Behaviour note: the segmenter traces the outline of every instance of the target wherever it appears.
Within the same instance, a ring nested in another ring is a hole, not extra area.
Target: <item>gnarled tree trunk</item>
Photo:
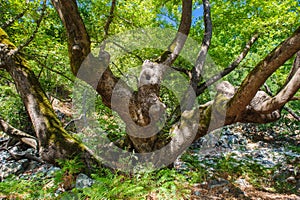
[[[176,135],[166,142],[166,138],[160,138],[155,135],[148,136],[140,131],[139,127],[146,127],[159,121],[166,106],[159,100],[159,93],[161,81],[166,65],[171,65],[179,55],[190,29],[192,5],[190,0],[183,2],[183,8],[182,21],[175,39],[166,52],[156,62],[144,61],[139,79],[139,86],[138,91],[134,91],[127,85],[116,77],[109,68],[110,56],[107,52],[101,51],[98,57],[91,55],[90,39],[79,13],[77,5],[75,0],[53,0],[52,2],[64,25],[68,36],[68,46],[71,69],[74,75],[91,85],[101,96],[104,104],[110,108],[115,110],[126,124],[129,137],[136,152],[141,153],[148,153],[161,148],[168,142],[169,146],[161,155],[161,160],[167,151],[171,160],[176,158],[182,151],[182,146],[195,140],[220,127],[238,122],[247,122],[266,123],[279,119],[282,106],[290,100],[298,90],[300,86],[299,79],[299,68],[292,74],[284,88],[273,98],[259,90],[268,77],[296,53],[300,50],[300,27],[296,30],[294,34],[277,47],[249,73],[237,91],[229,82],[223,82],[217,85],[217,94],[213,100],[196,108],[189,106],[182,112],[181,120],[173,124],[168,136]],[[92,163],[100,164],[98,159],[87,147],[67,133],[55,114],[33,71],[9,40],[5,32],[0,28],[0,67],[6,69],[14,80],[33,125],[38,142],[40,154],[43,160],[52,163],[61,158],[69,158],[80,155],[88,167]],[[201,73],[210,43],[212,27],[211,26],[209,0],[203,0],[205,23],[205,34],[196,64],[193,69],[189,72],[191,85],[197,95],[201,95],[204,87],[198,87]],[[241,61],[257,38],[257,36],[250,40],[250,44],[237,60]],[[215,76],[210,82],[214,82],[228,72],[224,72],[223,75]],[[230,71],[239,64],[234,63],[227,69]],[[193,133],[194,127],[198,128],[197,133]],[[79,70],[83,70],[88,73],[81,74]],[[149,128],[149,133],[157,131]],[[198,115],[197,121],[192,120]],[[185,34],[183,38],[179,35]]]

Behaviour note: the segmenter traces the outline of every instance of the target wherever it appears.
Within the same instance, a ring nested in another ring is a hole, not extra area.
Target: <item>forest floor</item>
[[[300,200],[300,135],[299,122],[292,128],[288,131],[284,130],[289,123],[282,125],[282,123],[276,127],[271,125],[261,128],[253,124],[241,124],[228,127],[222,129],[221,134],[217,134],[217,139],[219,148],[213,148],[210,150],[203,150],[203,140],[201,145],[200,152],[197,152],[197,146],[189,150],[191,154],[196,153],[201,166],[208,167],[206,163],[215,159],[225,159],[225,162],[221,161],[222,165],[214,164],[209,166],[214,166],[210,174],[210,180],[206,181],[201,184],[197,184],[192,188],[193,194],[191,199],[221,199],[238,199],[281,200]],[[242,170],[246,166],[251,168],[247,170]],[[259,170],[267,172],[259,174]],[[245,165],[241,163],[248,163]],[[216,169],[219,167],[223,169]]]
[[[299,123],[288,119],[279,123],[261,126],[250,124],[239,124],[223,128],[208,135],[190,147],[175,163],[176,173],[187,177],[189,194],[185,194],[177,199],[212,200],[234,199],[265,200],[300,200],[300,136]],[[5,175],[9,166],[12,174],[16,174],[18,180],[38,180],[39,181],[47,179],[47,184],[41,186],[44,190],[49,184],[54,182],[49,179],[55,179],[50,175],[61,169],[56,167],[20,158],[15,161],[7,151],[4,150],[6,138],[5,134],[0,134],[0,200],[9,199],[29,199],[35,195],[27,194],[34,191],[20,192],[9,191],[8,187],[12,187],[16,182],[6,182]],[[144,199],[151,200],[164,199],[159,196],[161,189],[159,187],[142,198],[129,197],[125,199]],[[10,150],[19,152],[21,147],[11,146]],[[51,197],[60,197],[61,193],[54,189],[55,195]],[[28,153],[33,153],[33,149],[23,149],[21,150]],[[89,194],[82,199],[90,199]],[[40,171],[43,175],[38,175]]]

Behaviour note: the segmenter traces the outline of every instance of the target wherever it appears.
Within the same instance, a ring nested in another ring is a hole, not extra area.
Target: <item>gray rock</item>
[[[94,180],[90,178],[86,175],[82,173],[78,175],[76,179],[76,188],[81,189],[87,187],[91,187],[93,185],[94,181]]]
[[[16,175],[21,173],[26,169],[29,164],[29,161],[27,159],[23,159],[16,162],[14,161],[10,161],[3,164],[2,165],[0,168],[0,178],[3,179],[9,176],[10,175],[14,174]]]
[[[10,156],[10,154],[6,151],[1,151],[0,154],[0,163],[2,163],[6,162],[6,161]]]
[[[293,176],[291,176],[287,178],[286,181],[290,183],[296,184],[297,182],[295,177]]]
[[[230,184],[230,182],[224,179],[220,178],[218,178],[218,179],[210,181],[208,185],[209,189],[215,189],[213,188],[223,187],[229,184]]]
[[[234,182],[240,186],[240,188],[246,188],[251,186],[250,183],[248,183],[245,179],[242,178],[238,179]]]
[[[46,177],[49,178],[53,177],[56,172],[60,170],[62,170],[58,167],[53,167],[53,166],[49,168],[46,174]]]
[[[201,194],[201,192],[199,191],[195,191],[194,190],[193,195],[198,196],[202,195]]]

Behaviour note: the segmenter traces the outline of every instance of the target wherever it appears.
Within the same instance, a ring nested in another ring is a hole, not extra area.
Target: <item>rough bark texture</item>
[[[82,18],[80,16],[76,0],[70,0],[66,1],[62,0],[52,0],[52,3],[56,9],[63,23],[67,30],[68,42],[69,57],[70,59],[72,72],[76,75],[80,66],[86,57],[90,52],[90,40],[89,36],[86,31]],[[70,14],[65,15],[66,11]]]
[[[229,107],[226,114],[230,117],[229,121],[233,122],[241,118],[241,113],[246,110],[246,106],[250,104],[251,101],[255,96],[260,87],[264,84],[268,77],[273,73],[289,59],[296,53],[300,50],[300,26],[292,36],[287,39],[270,53],[267,57],[258,64],[248,75],[245,79],[237,92],[228,105]]]
[[[41,87],[39,82],[33,72],[29,67],[26,61],[18,54],[13,54],[16,47],[9,42],[8,37],[4,31],[0,28],[0,38],[1,48],[0,52],[6,52],[0,54],[1,66],[6,69],[15,82],[16,88],[22,99],[32,123],[38,140],[39,152],[42,159],[47,162],[52,163],[56,163],[58,159],[72,158],[76,155],[81,155],[82,158],[89,157],[89,161],[85,160],[86,162],[97,163],[96,159],[91,157],[91,153],[88,148],[83,145],[83,144],[72,137],[64,130],[61,123],[55,114],[50,103]]]
[[[155,162],[160,163],[166,153],[174,160],[181,152],[185,145],[220,127],[237,122],[248,122],[265,123],[277,120],[280,116],[280,107],[288,101],[299,88],[299,68],[281,93],[272,99],[265,93],[259,90],[267,78],[280,66],[300,49],[300,27],[296,30],[294,34],[280,45],[251,71],[237,91],[229,82],[222,82],[216,86],[217,94],[214,100],[196,108],[188,107],[181,114],[181,120],[173,124],[168,136],[175,135],[166,140],[166,137],[159,138],[157,134],[159,126],[156,125],[164,119],[165,106],[159,99],[160,82],[165,72],[166,66],[173,63],[183,46],[190,28],[191,18],[191,9],[192,1],[183,1],[183,10],[182,21],[177,34],[187,34],[182,38],[175,38],[176,47],[171,44],[165,58],[161,58],[160,63],[145,61],[139,77],[138,91],[134,91],[122,81],[117,78],[108,67],[110,60],[110,55],[103,50],[96,56],[90,54],[90,39],[79,13],[75,0],[51,0],[65,27],[68,38],[68,47],[71,64],[71,69],[74,75],[91,85],[101,95],[103,103],[118,113],[127,126],[127,132],[136,152],[143,153],[151,152],[169,143],[168,148],[161,153],[161,158]],[[80,154],[88,161],[99,164],[97,159],[88,148],[70,136],[63,128],[61,123],[56,116],[35,75],[26,62],[20,55],[15,53],[15,47],[9,40],[5,32],[0,28],[0,67],[6,69],[14,80],[32,122],[38,141],[41,156],[45,161],[53,163],[59,158],[68,158]],[[206,13],[205,15],[207,31],[203,43],[203,48],[198,58],[200,68],[195,65],[195,76],[192,81],[196,90],[200,78],[199,73],[203,64],[209,45],[211,34],[211,25],[209,11],[209,1],[203,1]],[[284,97],[284,102],[276,102]],[[3,124],[1,129],[6,130]],[[276,106],[270,107],[274,102]],[[196,128],[197,134],[193,133]]]

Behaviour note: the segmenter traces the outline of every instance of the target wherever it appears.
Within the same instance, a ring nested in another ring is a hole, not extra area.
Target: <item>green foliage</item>
[[[248,72],[274,48],[286,38],[300,25],[299,16],[299,0],[270,0],[266,1],[252,0],[239,1],[217,0],[211,0],[211,6],[213,25],[213,38],[209,53],[215,65],[206,67],[206,78],[229,65],[241,51],[249,39],[254,33],[259,32],[260,37],[238,69],[225,78],[235,85],[239,85]],[[207,181],[209,175],[206,169],[209,163],[204,164],[199,162],[196,156],[185,154],[182,158],[187,164],[190,169],[181,174],[173,170],[164,169],[159,171],[133,175],[117,175],[104,170],[92,176],[97,181],[91,188],[75,189],[60,196],[61,199],[71,199],[75,197],[79,199],[145,199],[150,193],[154,193],[158,199],[180,199],[189,197],[190,191],[187,186],[187,179],[192,183]],[[54,8],[49,4],[47,8],[46,17],[43,21],[36,37],[22,52],[24,56],[32,67],[45,91],[56,96],[62,90],[71,91],[74,78],[69,67],[68,53],[64,28]],[[180,22],[181,8],[179,0],[149,1],[136,0],[128,1],[117,1],[117,5],[109,32],[109,36],[120,33],[136,28],[147,27],[177,28]],[[55,174],[55,184],[48,189],[44,187],[50,180],[27,180],[11,177],[0,183],[0,195],[8,195],[12,198],[33,199],[44,199],[51,198],[57,186],[63,179],[66,174],[77,175],[84,165],[77,158],[73,160],[62,160],[58,162],[63,168]],[[286,176],[279,177],[277,181],[270,183],[269,178],[279,166],[272,169],[267,169],[254,162],[241,162],[228,156],[215,161],[214,167],[217,171],[218,176],[229,177],[232,181],[241,176],[248,178],[251,183],[257,187],[274,187],[276,191],[284,192],[294,191],[288,183],[281,184]],[[6,29],[13,42],[18,46],[26,41],[36,28],[36,23],[41,13],[41,2],[36,0],[27,2],[23,0],[0,0],[0,21],[1,25],[27,8],[25,15]],[[0,70],[0,115],[13,125],[27,132],[32,132],[28,118],[20,97],[7,74]],[[79,9],[91,38],[93,48],[99,45],[104,39],[104,26],[110,13],[111,1],[94,0],[90,1],[78,0]],[[85,101],[86,106],[94,106],[95,109],[88,113],[87,117],[93,116],[100,125],[100,129],[108,134],[109,140],[114,141],[125,135],[125,126],[115,114],[101,103],[101,98],[97,95],[95,105]],[[155,60],[165,49],[154,49],[144,48],[122,57],[111,66],[113,72],[119,76],[129,74],[133,66],[140,66],[145,59]],[[280,130],[283,136],[290,133],[295,133],[299,128],[299,122],[283,118],[278,122],[259,126],[257,131],[265,131],[271,128],[275,131]],[[292,59],[287,62],[270,77],[267,82],[274,94],[282,87],[292,64]],[[161,99],[168,107],[167,112],[168,116],[172,115],[174,109],[179,103],[175,94],[165,87],[161,88]],[[200,16],[198,21],[194,21],[190,36],[200,43],[203,37],[203,17]],[[178,68],[190,69],[193,65],[180,57],[174,64]],[[128,77],[127,83],[136,90],[136,77],[139,75],[135,72]],[[207,91],[198,99],[200,104],[210,100],[210,95]],[[300,102],[291,102],[287,105],[296,110],[300,110]],[[171,77],[173,81],[165,84],[179,89],[175,78]],[[295,152],[299,152],[299,146],[288,145],[289,149]],[[79,93],[78,98],[82,106],[84,100],[83,93]],[[78,111],[85,113],[84,107],[79,107]],[[201,7],[198,1],[193,7]],[[85,135],[79,135],[78,139],[83,139]]]
[[[153,173],[136,174],[131,176],[127,175],[118,175],[109,173],[105,176],[93,175],[93,177],[97,182],[90,188],[85,188],[81,191],[76,191],[77,195],[79,195],[83,198],[96,199],[144,199],[151,193],[155,193],[158,199],[165,199],[169,198],[176,199],[181,199],[187,196],[190,192],[184,184],[185,180],[182,175],[178,175],[175,171],[171,170],[162,170],[157,173]]]
[[[256,44],[252,47],[250,52],[239,68],[224,79],[228,80],[234,84],[239,85],[247,73],[251,69],[261,60],[286,38],[300,25],[299,16],[299,1],[295,0],[277,0],[263,1],[253,0],[239,1],[213,0],[211,3],[211,7],[213,26],[213,36],[209,54],[219,70],[228,66],[239,54],[244,47],[247,41],[253,36],[255,32],[258,32],[260,36]],[[192,36],[200,42],[203,34],[203,17],[202,20],[197,21],[192,30]],[[285,76],[282,74],[287,74],[291,66],[289,61],[283,68],[276,72],[279,79],[272,77],[272,84],[282,83]]]
[[[57,161],[60,166],[63,166],[61,172],[65,173],[67,172],[69,174],[76,174],[82,171],[85,165],[82,162],[79,156],[77,156],[73,159],[69,160],[59,160]]]
[[[0,105],[1,109],[0,111],[0,115],[11,124],[12,124],[17,128],[23,130],[28,133],[32,133],[33,131],[31,125],[28,120],[28,116],[25,109],[23,105],[23,103],[14,86],[11,86],[11,84],[2,84],[4,85],[0,85]]]
[[[52,181],[48,179],[38,180],[32,179],[26,180],[28,179],[20,179],[14,176],[10,176],[12,177],[5,179],[5,181],[1,182],[0,183],[0,196],[5,196],[9,199],[53,199],[54,195],[54,185],[52,189],[52,187],[47,187],[47,185]]]

